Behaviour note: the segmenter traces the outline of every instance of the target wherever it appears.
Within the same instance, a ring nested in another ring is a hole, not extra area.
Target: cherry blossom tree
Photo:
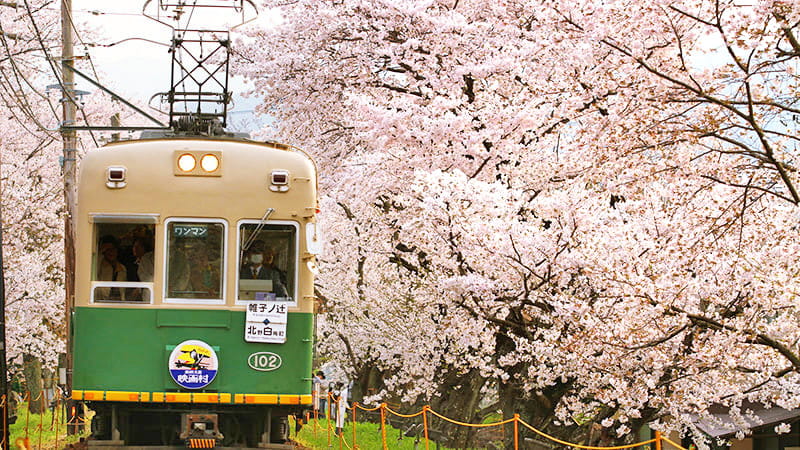
[[[56,57],[60,30],[58,10],[49,2],[21,1],[17,2],[0,2],[0,123],[0,168],[2,193],[3,241],[6,305],[7,356],[12,373],[20,372],[23,361],[49,369],[56,367],[59,355],[65,351],[63,265],[64,256],[63,243],[64,208],[63,181],[59,159],[62,154],[61,138],[58,129],[61,120],[60,89],[51,89],[57,82],[49,58]],[[96,123],[109,117],[112,106],[108,99],[97,96],[86,97],[79,113],[82,119]],[[87,134],[80,137],[79,156],[101,137]],[[36,380],[29,388],[37,389],[42,381]]]
[[[280,8],[284,22],[272,29],[252,29],[250,35],[264,44],[241,50],[243,68],[264,100],[261,110],[277,117],[275,134],[315,152],[323,174],[323,218],[330,241],[319,281],[325,308],[321,348],[366,383],[378,373],[380,394],[412,401],[440,401],[469,420],[481,419],[477,399],[496,389],[498,405],[507,416],[516,412],[539,429],[592,442],[624,441],[645,422],[661,430],[684,430],[698,435],[697,419],[710,419],[709,406],[724,405],[739,419],[747,415],[743,403],[797,409],[799,356],[794,260],[797,256],[796,132],[798,7],[795,3],[767,1],[744,7],[730,1],[590,2],[586,1],[303,1],[265,3]],[[740,420],[730,431],[743,431],[750,426]]]

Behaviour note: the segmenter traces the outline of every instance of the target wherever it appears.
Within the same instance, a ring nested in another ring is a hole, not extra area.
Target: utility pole
[[[70,68],[74,65],[72,18],[72,0],[61,0],[62,53],[61,57],[63,86],[62,105],[63,120],[62,125],[64,194],[66,214],[64,224],[64,240],[65,262],[64,268],[65,280],[65,322],[66,348],[66,384],[64,392],[69,396],[67,402],[68,420],[72,425],[68,427],[68,433],[73,434],[78,431],[79,426],[75,417],[75,404],[71,399],[72,373],[73,360],[72,356],[71,317],[74,304],[75,288],[75,240],[74,219],[76,206],[75,200],[77,142],[76,131],[64,128],[75,126],[76,106],[74,96],[75,87],[74,74]]]

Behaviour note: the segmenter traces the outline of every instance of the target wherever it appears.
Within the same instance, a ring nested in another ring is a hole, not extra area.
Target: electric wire
[[[102,47],[108,48],[128,41],[132,41],[136,40],[143,41],[154,44],[167,47],[171,47],[171,45],[165,43],[150,39],[138,37],[129,37],[131,38],[126,38],[119,41],[108,44],[102,44],[92,43],[88,44],[89,46]]]
[[[73,19],[72,12],[68,10],[66,15],[69,22],[70,27],[74,32],[81,45],[83,45],[86,56],[95,79],[99,81],[99,76],[90,54],[88,50],[88,46],[81,36],[80,32],[76,26]],[[91,126],[84,108],[82,104],[78,109],[80,111],[86,125]],[[96,147],[100,147],[93,131],[89,129],[89,133]]]
[[[78,9],[73,9],[73,12],[85,13],[90,14],[97,16],[102,15],[130,16],[141,16],[141,13],[133,13],[111,12],[107,12],[98,10]],[[60,8],[45,8],[52,11],[60,11]]]
[[[99,79],[99,77],[92,59],[88,51],[88,46],[81,36],[80,32],[76,26],[73,19],[72,11],[67,11],[67,18],[71,27],[80,43],[84,46],[84,50],[86,53],[90,66],[95,77],[95,79]]]
[[[80,110],[87,126],[90,126],[87,116],[82,105],[80,105],[75,100],[73,92],[67,90],[59,73],[49,55],[49,53],[40,33],[38,25],[32,13],[28,0],[23,0],[28,15],[35,32],[36,38],[40,45],[44,53],[46,59],[60,87],[65,98],[73,104],[76,108]],[[98,143],[93,133],[90,129],[89,131],[94,142]]]
[[[186,23],[184,27],[185,29],[189,29],[189,26],[193,17],[195,9],[196,9],[197,1],[198,0],[194,0],[194,3],[190,6],[191,10],[189,16]]]

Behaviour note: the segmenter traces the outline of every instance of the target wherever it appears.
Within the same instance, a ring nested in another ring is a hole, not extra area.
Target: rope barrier
[[[674,442],[668,438],[662,436],[660,439],[667,442],[676,448],[680,450],[686,450],[681,446]],[[657,432],[658,436],[659,435],[661,434]]]
[[[38,443],[38,449],[42,449],[42,441],[43,427],[42,420],[44,417],[44,412],[47,410],[45,402],[44,390],[40,390],[39,400],[38,400],[41,404],[41,409],[42,413],[40,416],[40,421],[38,426],[39,430]]]
[[[404,418],[413,418],[419,416],[423,414],[423,410],[417,413],[408,415],[399,413],[394,411],[387,406],[386,409],[388,412],[396,416]]]
[[[363,411],[372,412],[379,410],[381,407],[380,405],[374,408],[366,408],[361,405],[356,406]]]
[[[341,400],[328,393],[326,405],[327,412],[326,425],[328,448],[332,448],[332,413],[335,409],[337,415],[348,409],[352,411],[351,422],[353,427],[352,436],[352,447],[344,435],[344,415],[341,419],[342,428],[337,425],[335,432],[339,441],[339,449],[355,450],[360,448],[357,444],[357,411],[380,412],[381,441],[383,449],[388,450],[387,429],[386,425],[387,413],[403,418],[413,418],[421,416],[425,442],[425,449],[429,450],[429,413],[444,421],[455,425],[476,428],[486,428],[514,424],[513,449],[520,450],[520,424],[532,432],[545,439],[572,448],[584,450],[621,450],[630,449],[655,443],[656,450],[662,450],[664,441],[679,450],[687,450],[656,430],[655,438],[631,444],[612,446],[592,446],[572,443],[558,438],[537,429],[520,418],[519,414],[514,414],[513,418],[492,423],[467,423],[452,419],[437,412],[428,405],[423,406],[421,411],[411,414],[404,414],[393,410],[385,402],[373,408],[367,408],[355,401],[351,407],[340,404]],[[40,393],[36,398],[32,398],[31,393],[27,391],[22,401],[28,400],[26,415],[25,436],[17,439],[17,446],[26,449],[31,449],[29,432],[31,408],[32,402],[41,402],[44,411],[46,411],[46,398]],[[55,442],[58,449],[59,435],[61,397],[56,396],[52,422],[50,430],[55,429]],[[43,423],[44,413],[42,413],[35,431],[38,431],[38,448],[42,448]],[[66,421],[67,425],[79,423],[84,425],[88,420],[74,413],[72,420]],[[314,433],[316,437],[318,428],[319,414],[318,410],[314,410]],[[0,396],[0,408],[8,408],[9,399],[5,396]],[[310,416],[306,415],[306,422],[310,421]],[[5,444],[4,440],[0,444]]]
[[[48,403],[49,396],[43,388],[42,393],[34,397],[28,390],[19,400],[20,406],[26,406],[25,413],[24,430],[20,430],[20,436],[9,442],[21,450],[28,450],[50,448],[58,448],[64,443],[62,422],[67,426],[76,424],[82,426],[88,423],[89,419],[75,415],[72,420],[67,421],[66,412],[63,407],[66,397],[55,390],[52,402]],[[0,411],[9,409],[11,405],[11,397],[0,396]],[[0,441],[0,448],[6,448],[6,442],[5,438]],[[45,431],[54,433],[52,437],[45,436]],[[53,414],[47,419],[47,415],[51,409]],[[40,409],[42,412],[33,412],[32,409]],[[8,424],[4,418],[4,424],[8,430]]]
[[[455,425],[476,428],[484,428],[502,426],[513,422],[514,430],[514,449],[519,450],[519,424],[540,436],[555,443],[582,450],[619,450],[630,449],[655,443],[658,450],[662,449],[662,442],[667,442],[679,450],[686,450],[682,446],[663,436],[657,430],[655,438],[631,444],[612,446],[592,446],[572,443],[562,440],[537,429],[520,418],[519,414],[515,414],[513,418],[507,419],[499,422],[479,424],[463,422],[449,418],[431,409],[429,405],[423,406],[422,410],[413,414],[403,414],[393,410],[383,403],[373,408],[367,408],[354,401],[353,406],[345,408],[352,410],[353,438],[353,447],[349,447],[341,432],[340,437],[348,449],[357,449],[356,430],[356,412],[360,410],[368,412],[380,411],[380,421],[383,449],[387,450],[386,425],[386,412],[401,418],[411,418],[422,416],[422,421],[425,443],[425,449],[429,450],[429,432],[428,413],[429,413],[444,421]],[[329,413],[328,429],[330,430],[330,411]],[[332,402],[338,404],[338,400]],[[329,402],[329,412],[331,402]]]
[[[327,438],[328,448],[331,448],[330,417],[331,419],[331,401],[332,395],[329,391],[327,394],[327,400],[326,404],[327,408],[327,412],[326,416],[327,422]]]
[[[426,414],[430,409],[429,405],[425,405],[422,410],[423,414],[423,423],[425,442],[425,446],[426,450],[429,450],[429,432],[428,427],[427,414]]]
[[[356,431],[357,417],[357,409],[358,403],[354,402],[352,409],[352,415],[353,437],[353,447],[357,449]]]
[[[464,426],[476,428],[481,428],[492,427],[507,424],[515,421],[515,418],[505,420],[500,422],[493,423],[487,424],[474,424],[456,421],[440,414],[430,408],[428,411],[432,414],[441,419],[446,421],[460,426]]]
[[[383,449],[388,450],[387,429],[386,425],[387,413],[403,418],[414,418],[421,415],[425,442],[425,449],[429,450],[429,413],[444,421],[455,425],[476,428],[500,427],[513,422],[514,427],[513,446],[515,450],[519,449],[520,424],[541,437],[564,446],[584,450],[619,450],[630,449],[655,443],[657,450],[661,450],[664,442],[679,450],[687,450],[678,444],[656,431],[655,438],[631,444],[612,446],[593,446],[577,444],[562,440],[537,429],[520,418],[519,414],[515,414],[513,418],[497,422],[480,424],[463,422],[449,418],[437,412],[426,405],[418,413],[406,414],[395,411],[384,402],[373,408],[367,408],[355,401],[351,407],[340,405],[340,399],[334,399],[332,393],[327,393],[327,428],[328,448],[332,448],[331,432],[334,431],[331,422],[333,409],[339,414],[349,408],[352,412],[353,437],[351,446],[344,437],[344,416],[341,422],[343,428],[336,427],[335,431],[339,440],[339,449],[358,450],[356,418],[358,409],[367,412],[380,412],[381,437]],[[17,439],[17,445],[30,450],[30,407],[33,402],[41,402],[44,411],[46,400],[42,393],[33,399],[30,392],[26,392],[23,401],[27,400],[28,404],[26,414],[25,437]],[[56,395],[51,431],[55,429],[56,449],[59,441],[60,411],[60,397]],[[38,431],[38,448],[42,448],[43,423],[44,414],[42,412],[39,424],[35,427]],[[84,424],[88,420],[76,414],[66,425],[78,423]],[[314,410],[314,429],[315,437],[319,424],[318,410]],[[8,398],[3,395],[0,399],[0,408],[8,408]],[[305,420],[310,421],[308,414]]]
[[[607,446],[603,447],[593,446],[588,446],[567,442],[545,433],[533,427],[522,420],[518,418],[518,422],[520,423],[535,433],[547,439],[557,443],[585,450],[615,450],[628,449],[656,442],[658,439],[652,439],[641,442],[619,446]]]
[[[59,448],[58,444],[59,440],[59,426],[60,400],[60,396],[56,394],[56,400],[55,407],[53,413],[53,420],[55,427],[55,438],[56,442],[55,447],[57,449]]]
[[[10,436],[8,425],[7,397],[3,393],[0,404],[0,409],[3,413],[3,422],[4,428],[2,429],[7,431],[3,433],[2,439],[0,442],[0,448],[9,448],[8,442],[6,440],[7,436]]]
[[[30,392],[26,392],[25,398],[28,400],[28,405],[26,413],[26,420],[25,435],[24,439],[27,445],[28,442],[29,444],[29,434],[30,412]],[[28,448],[30,447],[25,447]]]
[[[383,445],[383,450],[388,450],[387,440],[386,436],[385,417],[386,404],[382,403],[380,406],[381,426],[382,441]]]

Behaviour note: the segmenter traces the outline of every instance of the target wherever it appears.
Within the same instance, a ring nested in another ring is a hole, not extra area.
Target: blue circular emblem
[[[188,340],[181,343],[174,348],[170,355],[168,364],[170,374],[173,380],[180,386],[187,389],[200,389],[205,387],[211,383],[215,377],[218,371],[218,361],[217,356],[213,348],[205,342],[198,340]]]

